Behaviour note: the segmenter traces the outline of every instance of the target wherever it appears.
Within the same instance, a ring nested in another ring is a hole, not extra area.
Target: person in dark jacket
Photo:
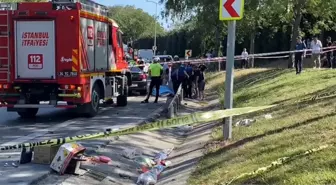
[[[179,68],[177,63],[175,62],[179,61],[179,58],[176,54],[174,57],[174,62],[176,63],[173,63],[171,73],[171,78],[173,86],[173,89],[176,94],[179,86],[178,73],[178,68]]]
[[[297,52],[295,52],[295,62],[296,74],[300,74],[302,71],[302,62],[304,56],[305,58],[306,53],[305,48],[306,50],[306,46],[304,42],[303,43],[300,36],[299,38],[298,36],[297,41],[295,48]],[[303,50],[305,51],[302,51]]]
[[[177,64],[173,64],[172,68],[171,77],[172,82],[173,86],[174,93],[176,94],[179,86],[178,77],[178,68]]]
[[[189,77],[189,76],[186,71],[186,68],[184,64],[180,64],[180,66],[179,66],[177,74],[178,82],[179,85],[182,84],[183,94],[185,98],[187,94],[187,81]]]
[[[327,57],[327,59],[328,67],[332,69],[333,67],[333,63],[332,59],[333,51],[330,51],[326,53]],[[330,35],[327,39],[327,47],[331,47],[333,44],[331,40],[331,39]],[[327,49],[330,50],[332,49]]]
[[[200,100],[204,100],[204,96],[205,84],[205,70],[208,68],[203,64],[202,63],[199,67],[199,73],[197,75],[199,76],[196,76],[198,92],[199,92],[198,97]]]
[[[186,87],[187,85],[186,89],[187,87],[186,96],[188,98],[192,98],[192,91],[193,73],[194,73],[193,70],[191,63],[188,63],[186,67],[186,71],[188,78],[184,79],[186,80]]]
[[[198,78],[200,75],[200,70],[199,66],[196,66],[195,64],[194,69],[194,73],[192,79],[193,77],[193,82],[194,94],[194,98],[197,99],[199,98],[199,94],[198,83]]]

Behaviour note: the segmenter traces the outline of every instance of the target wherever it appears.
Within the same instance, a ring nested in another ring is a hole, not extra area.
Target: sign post
[[[244,4],[244,0],[220,0],[219,16],[220,20],[228,20],[228,33],[227,40],[226,69],[225,88],[224,109],[233,109],[233,91],[234,69],[234,62],[235,48],[236,26],[236,20],[242,19],[243,15]],[[232,138],[232,117],[224,118],[223,131],[223,136],[224,140],[228,140]]]
[[[185,51],[185,59],[189,59],[192,55],[192,50],[188,49],[186,50]]]

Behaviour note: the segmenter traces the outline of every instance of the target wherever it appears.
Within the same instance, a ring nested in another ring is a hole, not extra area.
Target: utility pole
[[[227,48],[226,59],[226,69],[225,88],[224,109],[233,109],[233,91],[234,69],[234,62],[235,48],[236,26],[236,20],[242,19],[243,15],[244,4],[244,0],[220,0],[219,13],[219,20],[227,20],[228,22]],[[228,140],[232,138],[232,117],[224,118],[223,131],[223,139]]]
[[[233,90],[234,70],[234,64],[235,44],[236,24],[235,20],[231,21],[229,21],[228,25],[228,29],[227,50],[226,70],[225,87],[225,91],[224,108],[227,109],[232,109],[233,107]],[[232,138],[232,117],[228,117],[224,119],[223,132],[223,134],[224,140],[228,140]]]
[[[154,56],[156,55],[157,45],[157,24],[156,26],[157,20],[157,16],[158,18],[157,14],[157,10],[158,2],[150,0],[147,0],[147,2],[150,2],[155,4],[155,14],[154,29],[154,43],[153,48]]]

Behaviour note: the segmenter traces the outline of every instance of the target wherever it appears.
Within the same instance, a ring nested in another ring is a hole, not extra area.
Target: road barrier
[[[229,109],[225,110],[221,110],[204,112],[199,112],[164,120],[160,120],[150,123],[142,125],[136,126],[121,130],[117,131],[108,131],[96,133],[65,137],[61,138],[45,140],[45,141],[25,143],[8,146],[1,146],[0,151],[12,150],[16,149],[37,147],[38,146],[54,146],[77,141],[85,140],[94,139],[112,136],[118,136],[132,134],[146,131],[150,131],[181,126],[188,125],[193,125],[211,122],[223,119],[223,118],[228,117],[245,114],[274,107],[275,105],[269,105],[271,106],[250,107]]]
[[[174,118],[177,114],[181,106],[181,102],[183,101],[183,93],[182,84],[180,84],[178,89],[176,93],[173,98],[168,98],[167,101],[167,116],[170,120],[170,118]]]

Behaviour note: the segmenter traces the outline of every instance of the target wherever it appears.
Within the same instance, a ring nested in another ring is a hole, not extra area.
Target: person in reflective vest
[[[156,89],[156,97],[154,103],[158,103],[159,92],[160,86],[162,82],[163,68],[159,62],[160,60],[161,59],[157,57],[155,58],[154,58],[153,62],[149,67],[149,75],[151,78],[150,86],[146,99],[140,103],[148,103],[149,98],[152,93],[154,86]]]

